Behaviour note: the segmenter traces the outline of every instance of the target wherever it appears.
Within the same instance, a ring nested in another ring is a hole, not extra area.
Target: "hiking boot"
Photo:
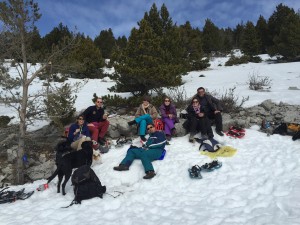
[[[172,128],[171,131],[171,133],[174,137],[176,134],[176,128]]]
[[[171,140],[171,135],[166,135],[166,140],[169,141]]]
[[[145,137],[145,135],[140,135],[140,139],[144,142],[148,141],[147,140]]]
[[[151,179],[156,175],[154,171],[150,170],[152,171],[147,171],[145,177],[144,175],[143,179]]]
[[[104,138],[99,137],[98,141],[101,146],[102,144],[102,146],[106,144],[106,139]]]
[[[216,129],[216,133],[220,136],[224,136],[224,135],[223,131],[217,130]]]
[[[123,164],[118,165],[120,166],[114,167],[113,168],[114,170],[119,171],[125,171],[129,170],[129,167]]]
[[[130,126],[137,124],[135,120],[131,120],[133,121],[129,121],[128,124]]]

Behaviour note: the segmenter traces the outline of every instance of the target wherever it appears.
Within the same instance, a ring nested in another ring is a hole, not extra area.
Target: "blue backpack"
[[[202,139],[197,138],[195,139],[199,144],[200,142],[199,150],[211,152],[215,152],[219,150],[221,146],[221,144],[219,142],[212,138],[208,139],[206,139],[200,138]]]

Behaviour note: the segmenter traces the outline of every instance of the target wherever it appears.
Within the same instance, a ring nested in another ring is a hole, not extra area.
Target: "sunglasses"
[[[147,126],[147,130],[152,129],[154,127],[152,126],[148,127]]]
[[[78,118],[78,120],[85,120],[82,118]]]

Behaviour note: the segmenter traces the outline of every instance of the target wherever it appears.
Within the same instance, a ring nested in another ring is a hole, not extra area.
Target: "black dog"
[[[60,141],[55,148],[56,153],[56,157],[55,161],[57,166],[58,164],[58,163],[62,158],[64,155],[69,153],[73,151],[72,147],[71,149],[71,145],[70,141],[66,140],[62,141]]]
[[[86,165],[91,166],[93,158],[93,152],[92,143],[91,141],[87,141],[82,143],[82,149],[78,151],[74,151],[63,156],[57,163],[57,168],[55,172],[48,178],[48,183],[49,183],[58,175],[57,193],[60,193],[60,186],[63,178],[65,175],[64,181],[62,185],[62,194],[64,195],[66,194],[65,189],[66,184],[70,178],[72,173],[72,168],[77,168],[83,165]]]

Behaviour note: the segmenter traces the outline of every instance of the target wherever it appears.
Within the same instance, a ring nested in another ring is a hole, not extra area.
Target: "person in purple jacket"
[[[166,135],[166,139],[169,141],[170,141],[173,134],[173,137],[176,133],[175,123],[179,123],[179,119],[178,119],[175,105],[173,104],[172,103],[170,98],[166,97],[164,100],[163,104],[159,107],[162,119],[162,120],[164,123],[164,131]]]

